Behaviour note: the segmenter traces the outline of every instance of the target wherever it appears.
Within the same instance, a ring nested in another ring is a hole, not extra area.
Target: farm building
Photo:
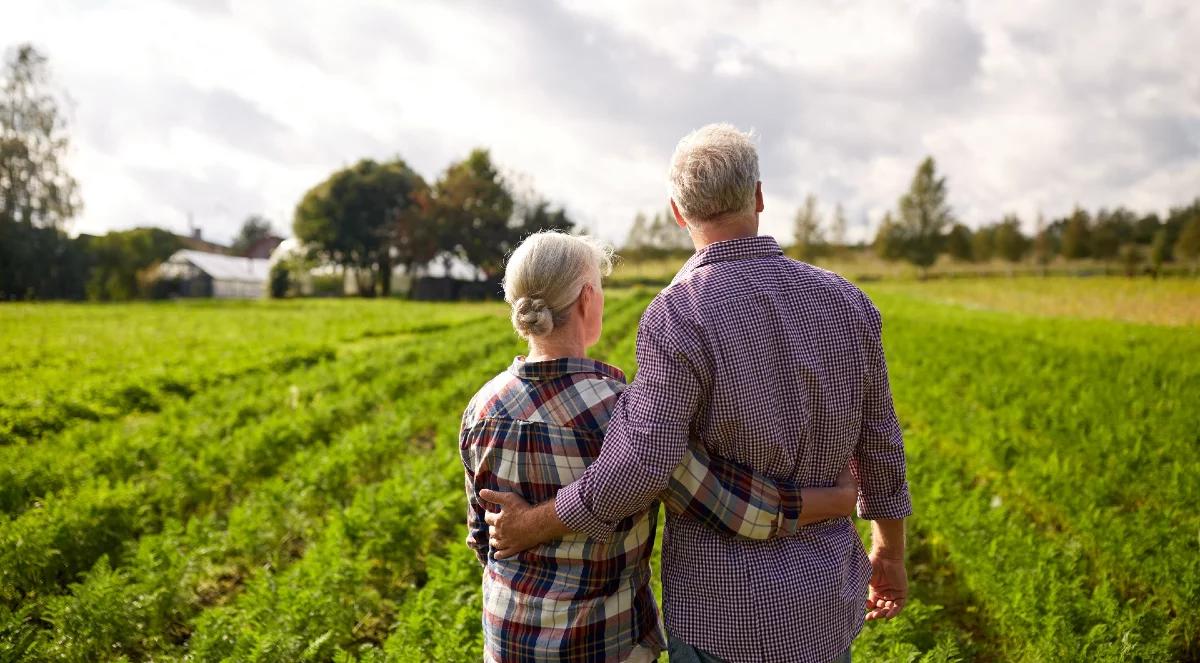
[[[244,298],[260,298],[265,296],[269,269],[269,259],[240,257],[185,249],[176,252],[160,266],[159,279],[173,281],[172,294],[187,297]]]

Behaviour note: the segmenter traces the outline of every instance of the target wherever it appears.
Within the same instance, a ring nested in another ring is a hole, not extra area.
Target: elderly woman
[[[599,541],[578,533],[558,532],[562,538],[519,553],[489,536],[485,497],[506,507],[546,501],[578,477],[599,454],[606,424],[626,382],[621,370],[585,356],[601,335],[604,301],[600,278],[611,270],[611,254],[594,239],[546,231],[529,236],[515,251],[508,262],[503,285],[516,332],[529,341],[529,353],[487,383],[473,398],[463,414],[460,442],[469,505],[467,542],[483,566],[483,623],[486,661],[654,661],[665,645],[650,583],[650,558],[656,530],[657,508],[622,520],[609,540]],[[661,498],[667,507],[727,534],[761,539],[794,532],[800,525],[852,513],[856,489],[847,470],[834,488],[794,488],[705,454],[698,443],[686,455]]]

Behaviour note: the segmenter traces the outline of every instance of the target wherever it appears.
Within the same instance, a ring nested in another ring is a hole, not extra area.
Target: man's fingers
[[[501,514],[496,512],[491,512],[489,511],[485,513],[484,519],[487,524],[491,526],[495,526],[499,521]]]
[[[866,607],[870,610],[885,610],[903,604],[905,597],[895,592],[887,590],[877,590],[870,587],[866,603]]]
[[[515,494],[510,492],[500,492],[489,489],[482,489],[479,494],[480,498],[485,501],[490,503],[499,505],[503,507],[510,505]]]
[[[888,619],[890,615],[887,610],[880,609],[878,610],[874,610],[870,612],[866,615],[866,620]]]
[[[900,614],[906,602],[906,598],[896,597],[889,599],[885,599],[881,597],[871,597],[867,599],[866,607],[868,611],[866,616],[866,620],[887,619],[894,618]]]

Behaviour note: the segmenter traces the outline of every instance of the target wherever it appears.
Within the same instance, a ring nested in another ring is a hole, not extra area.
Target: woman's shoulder
[[[546,423],[576,429],[583,429],[595,434],[603,434],[610,416],[622,391],[627,386],[624,382],[607,375],[595,373],[577,373],[562,381],[558,389],[542,396],[539,408],[539,418]]]
[[[463,414],[463,428],[469,427],[480,420],[508,416],[513,400],[514,390],[522,388],[521,381],[507,371],[502,371],[495,376],[479,389],[470,400]]]
[[[604,423],[626,385],[623,381],[602,373],[573,373],[550,380],[538,381],[525,380],[504,371],[484,385],[473,397],[464,414],[463,427],[467,428],[488,419],[508,419],[516,422],[537,423],[559,426],[575,427],[581,419],[593,422],[600,418]]]

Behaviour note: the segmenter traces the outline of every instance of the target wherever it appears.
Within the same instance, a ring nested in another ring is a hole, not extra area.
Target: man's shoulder
[[[698,317],[704,310],[720,307],[723,301],[733,298],[750,296],[772,288],[799,288],[816,294],[841,298],[857,311],[862,312],[870,305],[870,299],[859,287],[835,272],[784,256],[774,256],[753,261],[741,261],[707,264],[680,276],[656,296],[647,309],[650,319],[659,320],[682,317]]]
[[[794,264],[797,271],[806,281],[814,287],[824,289],[831,293],[843,296],[853,305],[857,308],[866,303],[870,302],[869,298],[862,289],[838,273],[797,260],[784,258]]]

